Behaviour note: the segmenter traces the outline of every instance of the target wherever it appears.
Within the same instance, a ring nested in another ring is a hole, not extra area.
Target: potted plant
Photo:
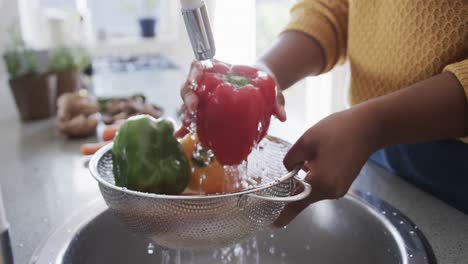
[[[83,69],[89,65],[91,61],[90,57],[88,53],[85,49],[81,48],[77,48],[65,47],[57,47],[51,50],[49,56],[49,70],[57,75],[57,98],[61,95],[68,92],[74,92],[79,90],[81,86],[81,73]]]
[[[24,121],[46,118],[52,116],[55,111],[56,76],[48,73],[39,73],[36,53],[32,50],[25,48],[23,43],[12,48],[6,51],[3,56],[9,75],[9,80],[10,88],[14,97],[17,108],[21,118]]]

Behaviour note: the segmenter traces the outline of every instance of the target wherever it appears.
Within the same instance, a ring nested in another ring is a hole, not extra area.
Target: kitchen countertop
[[[0,143],[0,165],[2,169],[0,183],[7,216],[10,223],[10,234],[16,263],[24,264],[29,262],[35,249],[41,245],[55,229],[66,221],[75,212],[96,199],[101,199],[97,184],[84,165],[87,159],[79,154],[79,147],[82,143],[95,141],[95,138],[79,140],[69,140],[58,132],[55,127],[55,120],[51,119],[24,124],[10,111],[2,111],[0,121],[1,134]],[[468,256],[468,216],[454,209],[435,198],[368,162],[352,187],[368,192],[387,201],[408,216],[423,231],[433,248],[439,263],[448,264],[466,263]],[[181,102],[178,89],[173,83],[181,83],[185,76],[185,71],[163,69],[155,72],[134,72],[123,74],[101,73],[94,80],[95,85],[94,92],[102,96],[121,96],[145,91],[150,101],[157,103],[166,110],[166,115],[175,118],[177,108]],[[287,122],[280,125],[276,122],[271,122],[270,133],[291,142],[298,138],[308,125],[304,121],[307,117],[303,116],[302,93],[294,94],[297,90],[292,89],[285,94],[287,101],[287,112],[291,114]],[[4,85],[0,85],[1,89],[8,90]],[[13,107],[11,101],[9,109]]]

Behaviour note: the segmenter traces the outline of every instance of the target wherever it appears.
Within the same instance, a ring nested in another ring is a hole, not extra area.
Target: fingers
[[[273,224],[273,227],[279,228],[287,225],[295,218],[306,208],[312,203],[316,202],[323,199],[321,196],[320,192],[314,192],[314,185],[312,185],[312,192],[306,199],[288,204],[283,210],[280,215]],[[311,174],[309,173],[305,179],[308,183],[313,182]],[[302,189],[302,185],[300,189],[296,189],[294,193],[299,193]]]
[[[181,96],[183,100],[184,104],[190,112],[191,112],[195,111],[198,105],[198,98],[192,89],[189,81],[186,81],[182,87],[181,92]]]
[[[203,70],[203,66],[198,62],[194,61],[193,63],[192,61],[191,67],[188,74],[186,82],[182,85],[181,92],[181,96],[185,105],[190,112],[191,112],[195,111],[198,105],[198,98],[194,92],[192,83],[195,81],[202,71]]]
[[[286,121],[287,115],[286,117],[285,106],[285,100],[284,95],[280,92],[277,93],[276,102],[276,107],[275,105],[276,111],[276,117],[282,122]]]
[[[306,159],[305,154],[303,150],[303,143],[302,136],[290,149],[286,155],[283,161],[283,163],[287,170],[290,171],[298,164],[303,163]]]
[[[281,227],[288,224],[309,205],[312,203],[323,199],[323,193],[317,190],[316,189],[317,185],[313,180],[318,179],[316,176],[317,171],[314,167],[314,162],[312,161],[314,157],[314,145],[310,143],[312,140],[305,140],[308,133],[306,132],[291,148],[286,155],[283,161],[286,168],[290,170],[298,164],[304,163],[303,170],[308,171],[305,181],[312,185],[312,192],[306,199],[288,204],[274,223],[273,227]],[[296,190],[297,193],[302,190]]]

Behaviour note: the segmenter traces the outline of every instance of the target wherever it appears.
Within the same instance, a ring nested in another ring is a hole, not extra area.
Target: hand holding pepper
[[[272,114],[276,116],[283,122],[286,117],[284,110],[284,100],[281,94],[276,92],[276,84],[273,78],[264,72],[250,66],[231,65],[214,60],[208,68],[198,63],[193,64],[187,81],[182,89],[182,95],[185,105],[189,111],[196,111],[196,128],[199,139],[204,146],[211,149],[220,163],[224,165],[237,165],[246,159],[253,146],[266,135]]]
[[[181,91],[181,96],[183,100],[185,106],[190,113],[196,111],[199,102],[198,97],[192,88],[192,81],[196,79],[196,77],[200,75],[203,70],[204,66],[200,62],[194,61],[192,64],[188,74],[187,79],[182,86]],[[276,98],[275,112],[275,116],[282,122],[286,121],[287,116],[284,108],[285,102],[284,97],[279,87],[277,87]],[[267,72],[264,68],[258,70],[261,70]]]

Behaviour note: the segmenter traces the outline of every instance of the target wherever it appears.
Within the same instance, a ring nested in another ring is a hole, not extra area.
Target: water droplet
[[[393,212],[393,216],[396,216],[398,214],[395,212]]]
[[[404,221],[401,221],[398,223],[403,224],[404,224]]]
[[[418,225],[417,227],[415,224],[414,229],[418,229]]]
[[[242,256],[244,252],[244,251],[241,245],[237,244],[234,249],[234,255],[237,257]]]
[[[67,229],[67,233],[71,233],[73,231],[71,229]]]
[[[259,145],[259,150],[262,151],[264,149],[264,145],[265,144],[261,143]]]
[[[257,240],[254,240],[252,244],[252,248],[255,249],[257,248]]]
[[[386,215],[386,211],[384,211],[380,212],[384,215]]]
[[[274,246],[270,246],[269,251],[270,254],[274,254],[275,253],[275,249]]]
[[[305,248],[305,250],[310,251],[311,249],[310,245],[306,245]]]
[[[274,238],[274,233],[271,233],[270,236],[270,238]]]
[[[414,231],[410,231],[410,234],[414,235],[416,233]]]
[[[281,252],[281,257],[283,257],[283,258],[287,256],[288,255],[284,252]]]
[[[154,248],[155,248],[153,244],[151,243],[149,243],[147,249],[147,253],[151,255],[152,254],[154,253]]]
[[[23,243],[19,243],[18,247],[19,246],[21,248],[24,246]]]
[[[409,257],[412,258],[413,256],[413,254],[409,254]]]

